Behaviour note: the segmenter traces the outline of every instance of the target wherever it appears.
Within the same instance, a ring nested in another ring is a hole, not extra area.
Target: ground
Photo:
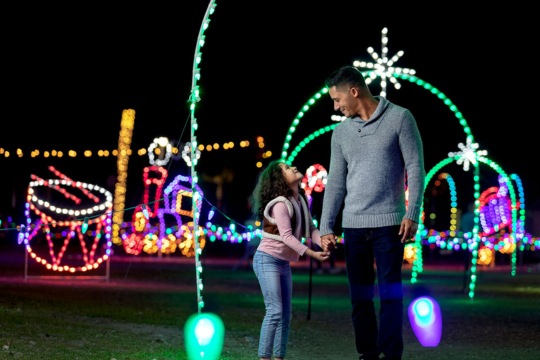
[[[186,359],[182,328],[187,318],[196,311],[195,269],[191,259],[168,259],[134,262],[122,287],[122,281],[129,265],[129,257],[111,262],[111,279],[109,283],[95,281],[23,280],[23,263],[18,256],[1,255],[0,263],[0,359]],[[440,303],[443,320],[443,332],[440,346],[433,348],[423,348],[413,333],[406,314],[403,329],[405,348],[403,359],[540,359],[540,269],[532,265],[520,267],[517,276],[512,277],[508,268],[499,267],[494,270],[478,272],[476,299],[472,302],[462,292],[463,274],[458,267],[432,265],[420,275],[418,285],[410,285],[410,268],[404,266],[405,306],[409,305],[416,291],[423,287]],[[311,319],[307,321],[309,269],[305,261],[293,267],[293,316],[287,360],[357,359],[350,316],[349,294],[345,273],[314,275]],[[258,336],[264,313],[264,305],[256,277],[250,269],[231,270],[235,262],[224,259],[207,259],[203,270],[205,311],[218,314],[224,322],[226,330],[222,360],[257,359]]]

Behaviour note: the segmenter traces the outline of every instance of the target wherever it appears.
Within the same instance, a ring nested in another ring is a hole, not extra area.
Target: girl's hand
[[[330,254],[330,252],[320,251],[322,252],[314,252],[312,256],[312,257],[321,262],[323,262],[329,258]]]

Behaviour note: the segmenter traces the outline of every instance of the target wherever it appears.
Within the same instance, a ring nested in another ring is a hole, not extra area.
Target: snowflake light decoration
[[[353,66],[364,69],[369,70],[369,77],[366,78],[366,84],[370,84],[377,76],[381,76],[381,86],[382,90],[379,96],[386,97],[387,93],[387,79],[392,83],[396,89],[400,89],[401,85],[394,76],[394,74],[409,74],[413,75],[417,73],[414,69],[402,68],[393,66],[404,53],[404,51],[400,51],[392,57],[388,59],[388,30],[385,26],[382,30],[381,46],[382,50],[382,57],[370,46],[367,50],[368,52],[376,62],[375,63],[360,61],[354,61]]]
[[[459,143],[458,147],[462,150],[458,152],[451,152],[447,155],[452,158],[458,156],[457,164],[459,165],[463,164],[464,171],[468,171],[471,163],[476,165],[476,160],[477,156],[483,156],[487,155],[487,150],[483,150],[477,151],[478,147],[479,147],[478,143],[472,143],[472,137],[467,137],[467,141],[466,145]]]

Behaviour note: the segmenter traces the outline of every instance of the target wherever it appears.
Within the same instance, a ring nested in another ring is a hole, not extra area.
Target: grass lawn
[[[22,278],[22,262],[2,257],[0,263],[0,359],[186,359],[182,330],[187,317],[196,311],[195,270],[193,265],[184,263],[134,262],[122,290],[117,305],[113,308],[128,262],[113,262],[111,266],[111,282],[31,281],[25,284]],[[424,348],[418,343],[406,317],[404,325],[405,359],[540,359],[540,270],[523,268],[515,278],[503,272],[479,272],[476,300],[472,304],[461,291],[463,273],[429,267],[420,277],[420,282],[440,304],[443,318],[443,333],[440,345],[435,348]],[[307,321],[309,273],[306,268],[294,267],[293,316],[287,359],[358,359],[354,342],[346,275],[313,275],[312,319]],[[204,311],[218,314],[225,323],[226,331],[222,359],[230,360],[257,359],[258,338],[265,307],[254,272],[244,270],[232,271],[229,265],[213,265],[209,262],[204,269]],[[405,281],[405,306],[409,305],[418,286]],[[410,277],[405,269],[404,279]]]

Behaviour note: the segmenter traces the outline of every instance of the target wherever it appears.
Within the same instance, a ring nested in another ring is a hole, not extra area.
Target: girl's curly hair
[[[290,188],[283,174],[280,164],[285,162],[279,160],[271,161],[259,177],[259,180],[252,194],[252,212],[256,215],[258,220],[263,220],[264,216],[264,211],[268,203],[279,196],[289,197],[293,195],[293,191]],[[305,192],[299,185],[299,194],[304,197],[306,204],[310,204],[305,196]]]

